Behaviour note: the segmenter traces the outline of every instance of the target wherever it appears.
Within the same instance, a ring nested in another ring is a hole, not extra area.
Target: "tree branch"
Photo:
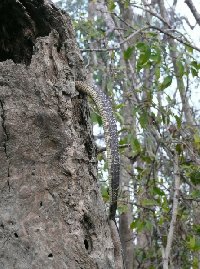
[[[106,147],[102,147],[97,149],[97,154],[101,153],[107,150]],[[130,144],[125,144],[123,145],[119,145],[119,149],[129,148],[130,146]]]
[[[162,33],[167,35],[173,39],[175,39],[182,44],[183,44],[196,50],[200,52],[200,48],[196,47],[195,45],[191,45],[188,41],[184,41],[180,38],[173,35],[167,31],[159,28],[160,27],[158,27],[151,25],[150,29],[151,28],[157,30]]]
[[[178,211],[178,203],[180,184],[180,179],[179,162],[177,153],[175,151],[174,156],[174,181],[175,183],[173,200],[172,215],[169,231],[167,238],[167,244],[165,250],[163,247],[163,269],[168,269],[168,263],[172,245],[174,233]]]
[[[196,47],[196,46],[189,43],[189,41],[184,41],[180,38],[170,33],[166,30],[164,30],[156,26],[150,25],[142,28],[133,33],[121,42],[120,45],[115,47],[111,48],[87,49],[81,49],[81,52],[93,52],[91,51],[100,52],[104,52],[116,50],[119,50],[121,45],[125,44],[126,43],[132,38],[136,35],[147,29],[154,29],[176,40],[180,43],[189,47],[193,48],[195,50],[200,52],[200,48]]]
[[[191,11],[196,20],[199,25],[200,25],[200,15],[197,11],[192,1],[193,0],[185,0],[185,2]]]
[[[171,28],[171,27],[165,19],[151,9],[149,7],[148,9],[138,5],[134,4],[131,3],[131,5],[139,9],[141,9],[146,12],[147,12],[156,17],[170,28]]]
[[[121,42],[120,41],[120,45],[122,45],[127,42],[136,35],[152,27],[150,26],[146,26],[136,31],[131,34],[125,39]]]

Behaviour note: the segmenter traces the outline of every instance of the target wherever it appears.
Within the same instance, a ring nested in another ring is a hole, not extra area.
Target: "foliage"
[[[200,198],[199,186],[200,182],[199,156],[200,152],[199,116],[189,100],[191,91],[198,85],[200,65],[198,51],[179,33],[182,38],[177,39],[177,33],[173,29],[182,32],[184,31],[181,15],[172,8],[163,12],[160,5],[161,1],[155,1],[151,8],[143,5],[144,1],[140,1],[136,4],[128,0],[109,0],[104,3],[104,9],[95,1],[89,1],[97,8],[93,19],[88,20],[88,6],[87,1],[58,1],[72,16],[78,42],[83,51],[85,61],[93,71],[95,83],[107,92],[112,102],[118,124],[121,152],[123,158],[122,169],[128,177],[129,192],[122,192],[119,202],[119,213],[130,214],[134,217],[130,224],[135,240],[135,248],[138,268],[159,268],[164,260],[162,254],[166,249],[170,234],[168,230],[173,229],[173,239],[176,244],[171,244],[171,254],[170,263],[173,268],[196,268],[200,261],[197,253],[200,249],[200,228],[199,210],[197,204]],[[95,126],[102,128],[102,121],[95,108],[91,114],[91,118]],[[107,184],[102,182],[102,193],[105,202],[108,202]],[[175,215],[175,223],[172,223],[176,199],[178,204]],[[129,208],[126,201],[130,201],[132,205],[132,211],[128,212]],[[102,181],[106,178],[103,171],[101,177]],[[169,20],[171,24],[171,29],[166,25]],[[146,245],[141,247],[142,241],[142,237]],[[159,16],[165,14],[169,17],[165,18]],[[107,169],[105,164],[101,169]]]

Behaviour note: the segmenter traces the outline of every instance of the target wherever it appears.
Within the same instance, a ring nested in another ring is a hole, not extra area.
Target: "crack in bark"
[[[5,124],[5,114],[4,103],[1,99],[0,101],[0,105],[2,110],[1,116],[2,122],[2,127],[4,132],[4,136],[5,138],[3,144],[4,151],[8,162],[7,175],[9,179],[10,176],[10,163],[8,154],[7,149],[7,143],[9,139],[9,135]],[[9,190],[10,192],[10,186],[9,181],[8,179],[8,184]]]

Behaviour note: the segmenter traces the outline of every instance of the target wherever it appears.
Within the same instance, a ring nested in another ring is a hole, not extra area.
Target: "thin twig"
[[[120,45],[122,45],[127,42],[136,35],[142,32],[143,31],[147,30],[148,29],[152,27],[150,26],[146,26],[142,28],[131,34],[125,39],[121,42],[120,41]]]
[[[120,50],[121,47],[119,47],[127,42],[136,35],[147,29],[154,29],[176,40],[182,44],[183,44],[195,50],[200,52],[200,48],[196,47],[196,46],[191,44],[187,41],[185,41],[180,38],[176,36],[175,36],[167,31],[160,28],[156,26],[150,25],[142,28],[133,33],[120,43],[120,45],[115,47],[109,48],[87,49],[82,49],[79,51],[84,52],[104,52],[116,50]]]
[[[178,211],[178,203],[180,184],[180,179],[179,162],[177,153],[175,151],[174,156],[174,179],[175,185],[173,199],[172,215],[170,225],[168,234],[167,239],[167,244],[165,250],[163,247],[163,269],[168,269],[168,264],[170,256],[174,234],[174,230],[175,228]]]
[[[157,30],[162,33],[167,35],[173,39],[175,39],[182,44],[183,44],[196,50],[200,52],[200,48],[199,48],[194,45],[192,45],[188,42],[183,41],[181,38],[177,37],[166,31],[162,29],[161,29],[158,27],[151,25],[150,28],[153,29]]]
[[[107,150],[106,147],[102,147],[97,149],[97,154],[104,152]],[[121,149],[125,148],[129,148],[130,146],[130,144],[126,144],[122,145],[120,145],[117,147]]]
[[[141,9],[145,11],[146,12],[147,12],[156,17],[160,20],[170,28],[171,28],[171,27],[165,19],[151,9],[148,9],[138,5],[131,3],[131,5],[139,9]]]
[[[118,50],[121,48],[119,47],[115,47],[111,48],[104,48],[90,49],[80,49],[81,52],[105,52],[109,51]]]

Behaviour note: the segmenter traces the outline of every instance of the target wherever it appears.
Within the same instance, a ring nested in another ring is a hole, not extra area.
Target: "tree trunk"
[[[113,245],[105,211],[98,185],[96,169],[94,165],[95,150],[90,127],[88,123],[88,108],[84,96],[75,91],[74,80],[84,80],[83,62],[76,44],[70,19],[67,14],[61,12],[53,6],[50,1],[42,0],[7,0],[0,3],[0,111],[0,198],[0,268],[10,269],[51,268],[61,269],[66,268],[75,269],[114,268]]]

